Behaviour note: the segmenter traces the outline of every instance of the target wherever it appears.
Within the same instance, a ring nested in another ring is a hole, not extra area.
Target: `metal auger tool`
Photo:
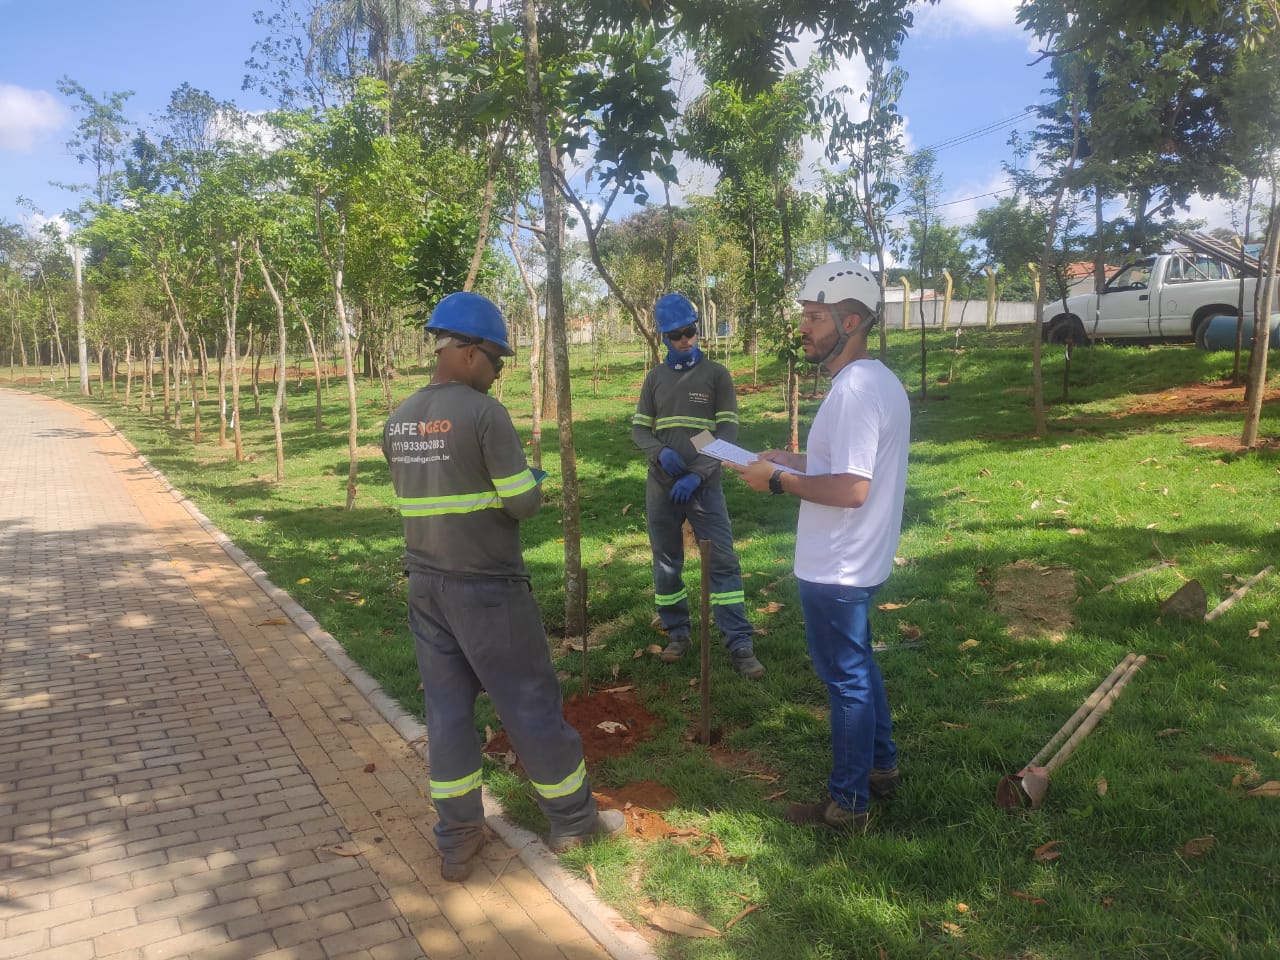
[[[1000,780],[996,793],[996,804],[1006,810],[1039,808],[1046,796],[1052,771],[1064,762],[1107,712],[1125,686],[1147,660],[1146,656],[1129,653],[1113,670],[1032,760],[1015,774],[1007,775]],[[1058,751],[1044,761],[1056,747]]]

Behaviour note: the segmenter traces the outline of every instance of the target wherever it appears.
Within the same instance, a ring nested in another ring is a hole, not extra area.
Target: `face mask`
[[[688,370],[695,366],[704,356],[701,351],[696,345],[688,350],[681,351],[677,350],[668,342],[665,363],[672,369],[676,371]]]

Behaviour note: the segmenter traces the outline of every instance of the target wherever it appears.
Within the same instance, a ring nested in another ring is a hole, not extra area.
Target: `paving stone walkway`
[[[59,401],[0,388],[0,957],[28,960],[158,960],[162,958],[377,958],[576,960],[645,956],[635,934],[565,877],[530,835],[504,829],[512,845],[495,836],[472,878],[462,886],[441,881],[424,759],[370,699],[293,618],[297,611],[248,573],[104,420]]]

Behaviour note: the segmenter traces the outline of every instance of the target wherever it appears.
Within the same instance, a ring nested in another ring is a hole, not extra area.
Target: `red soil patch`
[[[585,759],[590,764],[611,757],[624,756],[632,752],[637,744],[651,738],[657,720],[624,691],[602,691],[586,697],[576,693],[564,703],[564,718],[581,736]],[[513,750],[508,735],[504,731],[496,734],[485,747],[485,753],[499,756]]]
[[[600,808],[621,810],[626,816],[626,834],[631,837],[652,842],[668,837],[678,831],[661,816],[661,812],[669,808],[674,801],[674,792],[653,781],[643,780],[629,783],[617,788],[603,788],[592,791]]]
[[[1176,417],[1185,415],[1244,414],[1244,386],[1225,380],[1211,383],[1188,384],[1135,398],[1126,409],[1113,414],[1113,418],[1137,415],[1152,417]],[[1227,452],[1243,452],[1247,449],[1241,445],[1238,436],[1222,436],[1206,435],[1185,438],[1184,442],[1191,446]],[[1280,438],[1260,438],[1254,449],[1280,450]],[[1263,400],[1270,403],[1280,401],[1280,392],[1274,391]]]

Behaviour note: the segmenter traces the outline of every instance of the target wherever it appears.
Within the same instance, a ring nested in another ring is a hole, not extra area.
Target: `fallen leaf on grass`
[[[963,938],[964,934],[963,928],[956,924],[951,922],[944,922],[940,925],[943,931],[956,938]]]
[[[592,889],[594,891],[598,891],[599,887],[598,877],[592,865],[587,864],[585,869]]]
[[[959,902],[956,906],[957,912],[962,913],[967,913],[969,910],[969,906],[963,902]]]
[[[1072,527],[1067,530],[1068,535],[1084,535],[1087,531],[1081,528],[1076,527]]]
[[[969,638],[959,644],[958,649],[961,650],[968,650],[979,646],[980,642],[973,638]]]
[[[618,721],[606,720],[596,724],[596,728],[611,734],[625,731],[629,728],[623,723]]]
[[[1259,621],[1254,629],[1250,630],[1248,634],[1249,638],[1259,638],[1265,630],[1269,629],[1270,625],[1269,621]]]
[[[1096,784],[1096,791],[1099,796],[1106,796],[1109,789],[1108,781],[1103,777],[1099,777]]]
[[[1198,857],[1203,855],[1209,851],[1213,846],[1215,842],[1215,837],[1211,834],[1190,840],[1184,845],[1183,850],[1184,855],[1191,857]]]
[[[1058,858],[1062,855],[1061,851],[1054,849],[1061,841],[1059,840],[1050,841],[1035,849],[1033,857],[1036,861],[1043,862],[1050,862]]]
[[[620,511],[623,516],[628,515],[631,509],[632,504],[628,503]]]
[[[1253,796],[1280,797],[1280,781],[1273,780],[1265,783],[1256,788],[1248,791],[1248,795]]]
[[[1159,738],[1165,738],[1178,735],[1185,733],[1185,730],[1181,728],[1166,728],[1155,734]]]
[[[900,623],[899,626],[900,633],[905,640],[910,641],[918,640],[921,636],[921,629],[916,625],[904,623]]]
[[[877,606],[880,611],[891,611],[906,608],[910,604],[905,604],[893,602],[886,602]]]
[[[725,931],[729,930],[742,919],[760,908],[759,904],[754,904],[747,907],[740,912],[726,924]]]
[[[1253,766],[1253,761],[1242,757],[1226,754],[1214,754],[1208,756],[1208,759],[1218,763],[1227,764],[1237,764],[1249,766]]]
[[[696,938],[717,938],[723,936],[720,931],[695,914],[666,904],[660,904],[649,918],[651,924],[667,932],[682,936]]]
[[[769,601],[764,607],[757,608],[757,613],[772,614],[779,612],[785,605],[774,601]]]
[[[942,729],[969,729],[969,725],[966,723],[959,723],[944,721],[939,721],[938,726]]]
[[[1042,898],[1033,896],[1021,891],[1010,891],[1011,896],[1024,900],[1036,906],[1047,905],[1047,901]]]

